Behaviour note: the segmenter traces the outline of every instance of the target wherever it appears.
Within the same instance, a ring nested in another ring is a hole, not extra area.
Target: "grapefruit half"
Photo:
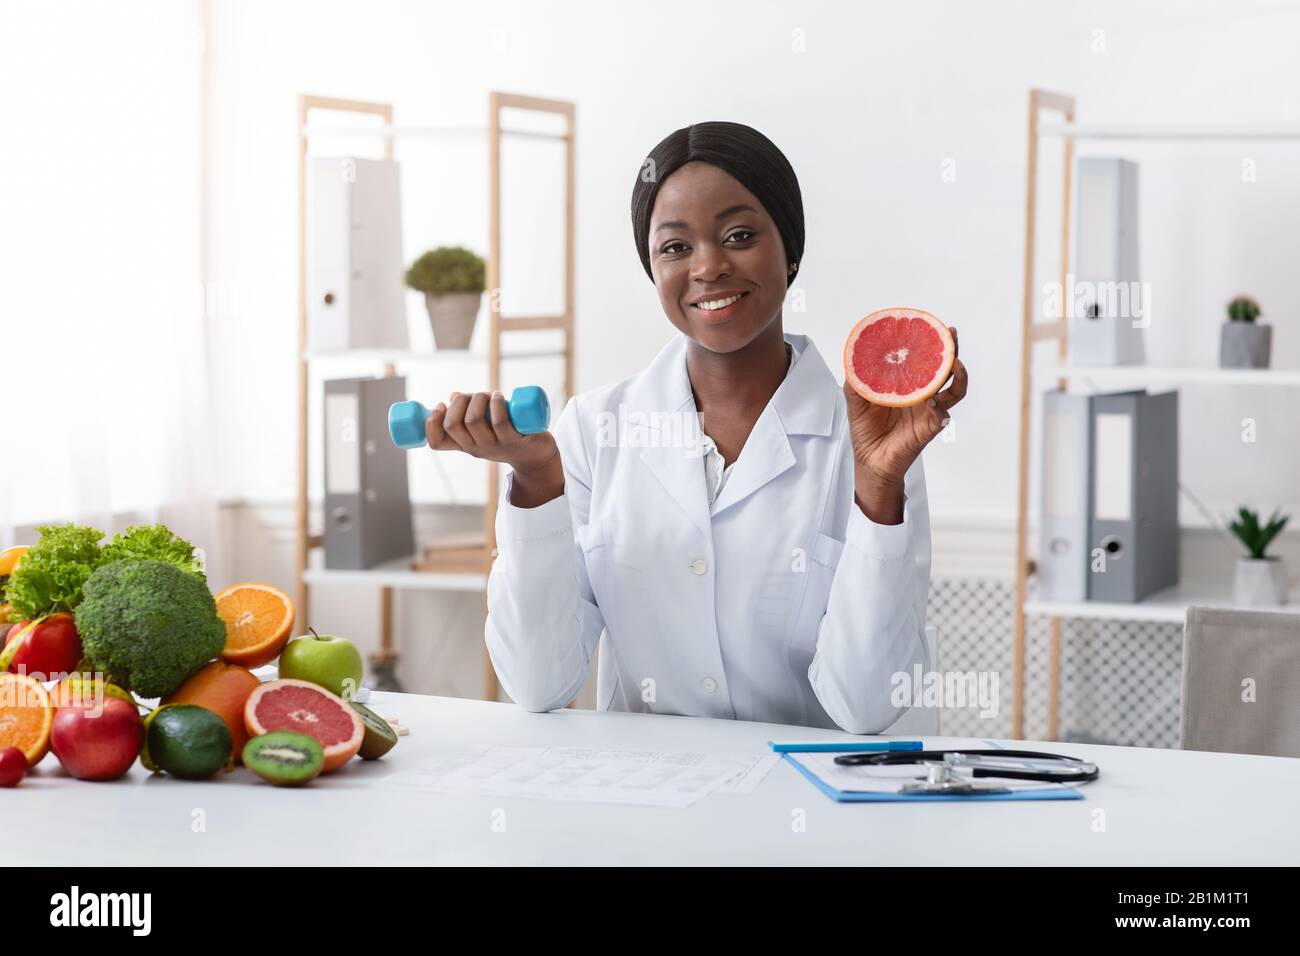
[[[245,722],[249,734],[254,737],[275,731],[290,731],[314,737],[322,746],[324,753],[323,773],[329,773],[343,765],[358,753],[364,739],[364,725],[359,714],[341,698],[313,683],[296,679],[279,679],[262,684],[249,696],[244,709]]]
[[[845,379],[861,397],[874,404],[892,407],[904,407],[919,404],[934,395],[949,377],[955,358],[955,342],[946,325],[930,313],[917,309],[895,308],[876,311],[859,321],[850,332],[844,348]]]

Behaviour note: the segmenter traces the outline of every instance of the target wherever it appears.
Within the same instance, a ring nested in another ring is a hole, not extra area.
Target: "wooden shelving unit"
[[[1232,607],[1229,582],[1186,577],[1176,586],[1159,592],[1136,604],[1085,601],[1065,602],[1030,599],[1028,585],[1036,567],[1028,555],[1030,434],[1034,396],[1033,345],[1055,341],[1058,363],[1047,371],[1058,389],[1102,390],[1181,385],[1300,387],[1300,369],[1223,369],[1215,367],[1135,366],[1096,368],[1071,367],[1068,363],[1068,320],[1036,321],[1034,267],[1039,148],[1043,139],[1060,138],[1063,155],[1060,281],[1065,288],[1070,259],[1071,193],[1075,142],[1085,140],[1196,143],[1247,141],[1300,142],[1300,127],[1164,126],[1076,124],[1074,98],[1036,88],[1029,93],[1026,231],[1023,290],[1016,576],[1013,669],[1014,688],[1012,737],[1024,738],[1024,670],[1027,616],[1047,616],[1050,620],[1048,715],[1047,740],[1058,737],[1061,646],[1061,623],[1064,618],[1182,623],[1188,606]],[[1300,605],[1264,609],[1293,614],[1300,613]],[[1042,120],[1042,113],[1056,114],[1054,119]]]
[[[335,583],[368,584],[378,587],[380,599],[380,649],[371,664],[390,668],[398,658],[393,641],[393,593],[397,590],[478,591],[484,593],[495,549],[494,520],[498,502],[501,475],[497,463],[488,463],[488,486],[481,533],[455,536],[434,542],[419,571],[406,562],[364,570],[331,570],[310,567],[311,552],[323,546],[323,535],[311,533],[308,480],[310,367],[336,361],[373,361],[381,375],[395,375],[400,367],[442,363],[487,370],[489,390],[501,388],[501,362],[513,359],[559,358],[563,361],[562,402],[572,396],[574,384],[575,270],[575,105],[571,102],[494,91],[489,94],[487,123],[483,126],[395,126],[391,104],[306,95],[298,97],[298,248],[299,256],[298,459],[295,565],[295,602],[302,612],[309,607],[310,587]],[[437,139],[468,137],[486,138],[488,171],[488,253],[486,257],[486,287],[489,293],[487,353],[458,350],[423,352],[367,349],[336,353],[312,353],[307,348],[306,180],[310,141],[314,136],[372,136],[382,139],[384,158],[393,159],[395,139]],[[563,307],[558,313],[542,315],[503,315],[496,306],[502,273],[502,144],[511,138],[556,140],[564,145],[565,181]],[[520,110],[562,117],[563,131],[553,132],[508,127],[502,123],[502,110]],[[525,331],[562,332],[562,347],[502,350],[502,333]],[[378,118],[378,123],[336,126],[311,122],[318,111]],[[484,647],[484,699],[495,699],[498,684]]]

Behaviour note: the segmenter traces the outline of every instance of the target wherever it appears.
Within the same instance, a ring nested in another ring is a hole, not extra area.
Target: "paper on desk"
[[[773,764],[766,755],[558,748],[494,747],[484,753],[452,755],[390,777],[388,785],[401,789],[487,794],[570,801],[598,802],[684,808],[709,793],[724,792],[742,793],[751,791]]]
[[[713,795],[724,794],[744,794],[751,793],[781,759],[780,754],[769,754],[756,757],[750,754],[737,753],[714,755],[716,758],[733,760],[740,769],[737,774],[713,791]]]

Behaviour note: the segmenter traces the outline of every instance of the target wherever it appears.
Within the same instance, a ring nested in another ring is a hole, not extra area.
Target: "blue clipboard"
[[[918,794],[884,793],[842,790],[828,784],[794,755],[801,752],[853,752],[865,750],[897,749],[901,750],[922,749],[911,742],[897,746],[882,744],[794,744],[769,741],[769,746],[828,797],[837,802],[893,803],[922,802],[965,802],[1051,800],[1084,800],[1084,795],[1077,789],[1061,784],[997,794]],[[1000,747],[994,741],[984,741],[991,749]]]

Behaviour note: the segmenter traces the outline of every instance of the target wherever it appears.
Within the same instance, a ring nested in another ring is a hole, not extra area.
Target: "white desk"
[[[749,795],[712,795],[684,810],[386,791],[384,777],[433,753],[487,749],[490,745],[543,745],[766,752],[767,739],[861,739],[833,732],[735,721],[570,710],[532,715],[512,705],[410,695],[376,694],[371,706],[412,730],[382,762],[353,764],[300,790],[272,788],[243,768],[203,783],[147,774],[138,764],[123,781],[95,784],[69,779],[50,755],[19,787],[0,796],[8,825],[22,842],[24,862],[39,864],[777,864],[1121,864],[1295,864],[1300,862],[1300,830],[1294,802],[1300,790],[1300,759],[1077,745],[1030,744],[1094,759],[1103,772],[1081,801],[896,805],[835,804],[783,762]],[[806,811],[806,832],[792,832],[792,812]],[[1093,832],[1095,810],[1105,812],[1105,832]],[[504,809],[505,832],[493,832],[497,808]],[[197,810],[205,816],[206,833],[191,829]]]

